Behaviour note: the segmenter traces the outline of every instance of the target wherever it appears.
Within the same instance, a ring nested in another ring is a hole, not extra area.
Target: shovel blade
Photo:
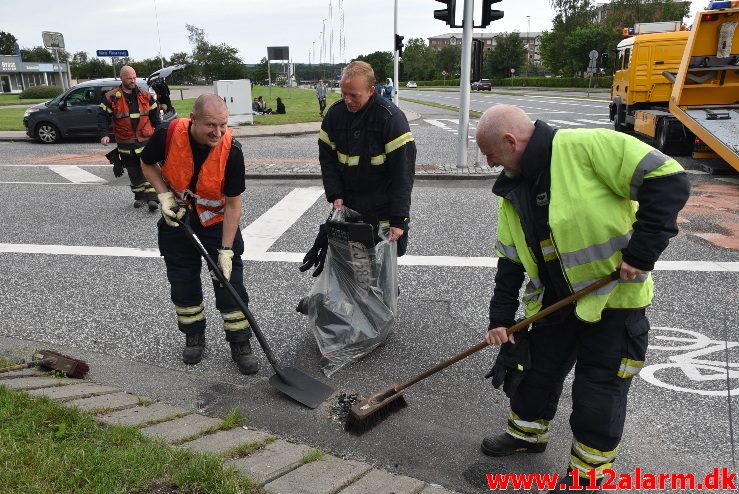
[[[271,386],[296,401],[312,409],[314,409],[329,397],[333,392],[333,388],[321,382],[298,369],[291,367],[283,367],[279,369],[285,378],[284,380],[277,374],[270,377],[269,381]]]

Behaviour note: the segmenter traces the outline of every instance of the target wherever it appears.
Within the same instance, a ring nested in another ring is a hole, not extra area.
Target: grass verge
[[[23,115],[26,109],[24,108],[0,108],[0,131],[20,131],[25,130],[23,123]]]
[[[265,86],[253,86],[252,91],[252,97],[263,96],[268,108],[276,109],[276,98],[280,97],[286,108],[286,114],[281,115],[271,114],[254,116],[254,125],[268,125],[312,122],[321,120],[318,103],[314,90],[307,89],[272,87],[270,98],[270,88]],[[327,108],[336,101],[340,99],[340,91],[332,92],[328,90],[327,95]]]
[[[441,104],[439,103],[402,97],[399,99],[406,101],[419,104],[448,110],[456,112],[459,112],[459,108],[454,106]],[[472,118],[480,118],[483,112],[473,111],[469,111],[469,116]]]
[[[28,494],[56,492],[73,494],[80,493],[135,493],[173,492],[193,494],[216,493],[257,493],[262,492],[248,480],[238,475],[234,469],[224,467],[218,456],[197,454],[186,450],[171,447],[162,441],[149,440],[133,427],[99,425],[86,413],[59,405],[46,398],[33,398],[24,393],[0,388],[0,493],[22,492]],[[164,485],[169,490],[158,490]]]
[[[30,105],[43,102],[48,100],[51,98],[41,98],[21,99],[18,95],[8,94],[0,95],[0,105]]]

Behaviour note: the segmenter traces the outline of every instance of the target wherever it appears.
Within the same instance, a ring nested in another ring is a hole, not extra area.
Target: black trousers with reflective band
[[[158,241],[160,252],[164,259],[171,288],[171,300],[178,307],[195,307],[203,302],[201,275],[203,261],[200,253],[188,238],[183,228],[168,226],[162,217],[158,223]],[[229,281],[244,302],[248,305],[249,298],[243,282],[243,266],[242,255],[245,248],[240,230],[237,230],[233,246],[233,269]],[[222,223],[211,227],[193,226],[194,231],[213,260],[217,262],[218,250],[222,244]],[[212,278],[217,309],[223,314],[240,310],[225,287],[221,286],[220,282]],[[252,335],[251,327],[241,330],[233,330],[225,331],[226,341],[237,342],[248,340]],[[205,330],[205,319],[194,324],[179,324],[179,329],[184,332],[197,332]]]
[[[136,200],[151,200],[156,201],[158,200],[156,192],[146,179],[142,171],[141,166],[140,157],[134,150],[130,150],[131,154],[120,153],[121,159],[126,170],[131,184],[131,188]]]
[[[555,416],[565,377],[575,365],[575,374],[572,389],[573,408],[570,418],[570,426],[576,440],[592,448],[603,451],[610,451],[616,448],[620,442],[623,432],[628,393],[632,378],[618,376],[625,358],[630,362],[643,362],[646,354],[649,325],[644,309],[611,309],[603,311],[601,321],[594,323],[586,323],[577,319],[573,313],[560,322],[535,326],[529,333],[532,363],[511,401],[511,408],[522,420],[533,421],[540,419],[550,420]]]

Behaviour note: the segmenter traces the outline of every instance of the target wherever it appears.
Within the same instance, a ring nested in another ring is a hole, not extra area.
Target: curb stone
[[[254,444],[276,436],[265,431],[237,426],[229,430],[208,432],[221,424],[223,420],[193,413],[180,417],[186,410],[160,402],[143,405],[148,399],[120,391],[115,388],[85,380],[53,377],[36,369],[26,369],[1,375],[0,385],[36,396],[45,396],[66,407],[93,411],[105,408],[105,413],[94,417],[101,423],[139,426],[154,421],[163,421],[140,429],[145,435],[162,438],[172,443],[204,434],[200,437],[176,446],[197,452],[222,453],[242,445]],[[261,485],[271,494],[455,494],[438,485],[377,469],[369,464],[328,455],[303,464],[317,449],[304,444],[290,443],[282,439],[277,439],[240,458],[224,459],[224,465],[232,466],[241,474]],[[83,393],[84,398],[78,398],[77,393]]]

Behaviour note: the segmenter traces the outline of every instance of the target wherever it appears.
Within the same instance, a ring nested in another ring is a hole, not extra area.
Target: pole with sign
[[[54,52],[61,85],[62,89],[66,89],[72,84],[66,85],[62,74],[58,51],[65,48],[63,36],[62,33],[42,31],[42,37],[45,48],[52,49]],[[69,67],[67,71],[69,77]]]
[[[588,67],[587,72],[589,78],[589,82],[588,86],[587,95],[589,97],[592,80],[593,75],[596,73],[597,67],[597,60],[599,53],[595,50],[591,50],[589,53],[589,63]]]
[[[117,76],[115,68],[116,59],[119,57],[128,57],[129,55],[128,50],[97,50],[96,53],[98,57],[111,57],[111,62],[113,69],[113,78],[116,78]]]

